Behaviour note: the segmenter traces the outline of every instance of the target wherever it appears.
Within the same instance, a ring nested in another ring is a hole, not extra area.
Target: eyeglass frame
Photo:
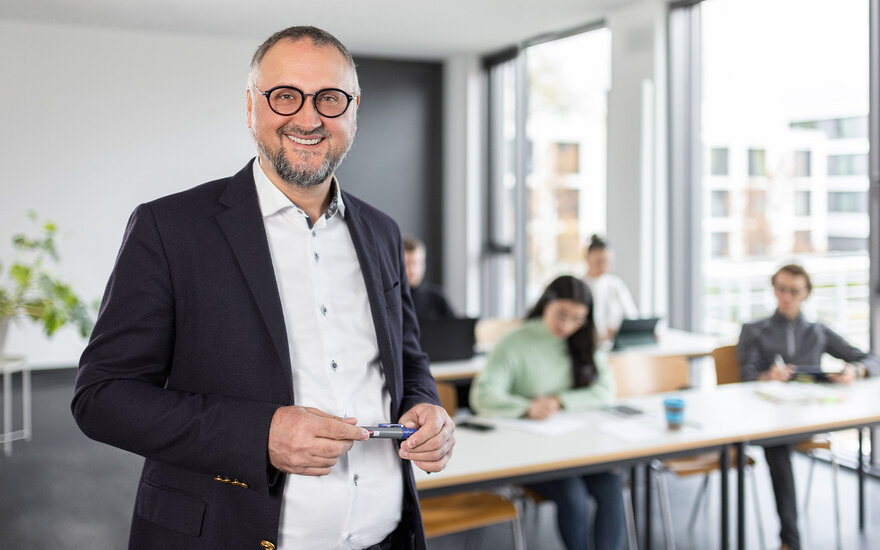
[[[293,86],[285,85],[276,86],[265,91],[260,90],[254,82],[250,84],[259,94],[264,96],[270,109],[275,113],[281,116],[292,116],[298,113],[306,103],[306,98],[312,96],[312,102],[316,112],[321,116],[327,118],[337,118],[346,113],[351,103],[357,96],[338,88],[324,88],[312,93],[306,93],[300,89]],[[294,112],[287,114],[281,113],[274,109],[270,100],[270,94],[279,89],[289,89],[298,92],[303,98],[300,106]],[[341,92],[346,97],[347,103],[342,112],[337,115],[326,115],[320,112],[317,105],[317,95],[328,91]]]

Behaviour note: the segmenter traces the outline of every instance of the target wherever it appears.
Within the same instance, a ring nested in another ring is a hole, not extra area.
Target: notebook
[[[628,319],[624,319],[615,337],[612,349],[619,350],[631,347],[647,345],[656,343],[655,330],[660,317],[649,317],[651,318]]]
[[[419,319],[421,349],[427,354],[432,362],[470,359],[474,356],[475,336],[475,326],[477,319],[471,318],[456,318],[452,319]]]

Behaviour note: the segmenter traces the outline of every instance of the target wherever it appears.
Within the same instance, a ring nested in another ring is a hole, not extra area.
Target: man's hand
[[[454,423],[443,407],[425,403],[413,407],[399,418],[399,423],[411,428],[418,428],[417,432],[402,442],[399,452],[399,456],[404,459],[410,460],[421,469],[427,472],[437,472],[443,469],[450,458],[455,443],[454,430]]]
[[[526,415],[528,418],[540,420],[548,418],[562,409],[560,400],[554,396],[549,397],[539,396],[532,400]]]
[[[855,369],[851,364],[846,364],[841,372],[837,374],[829,374],[828,377],[832,382],[847,385],[853,383],[857,378],[857,374]]]
[[[770,368],[759,375],[759,380],[776,380],[786,382],[792,378],[794,371],[793,366],[788,364],[782,365],[774,363]]]
[[[269,458],[272,465],[282,472],[303,475],[319,476],[328,475],[340,456],[350,450],[354,441],[369,439],[368,431],[355,426],[356,418],[343,419],[313,408],[294,406],[286,406],[276,410],[270,426],[268,445]]]

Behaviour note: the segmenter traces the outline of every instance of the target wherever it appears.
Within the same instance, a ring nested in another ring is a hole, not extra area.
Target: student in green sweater
[[[615,399],[615,387],[605,354],[597,350],[598,339],[593,319],[593,298],[588,286],[581,279],[562,275],[551,283],[528,315],[523,326],[505,335],[493,348],[485,368],[474,381],[470,395],[470,405],[479,415],[518,418],[545,419],[562,410],[580,411],[608,404]],[[619,550],[624,542],[625,527],[622,480],[615,472],[607,472],[527,485],[532,490],[557,504],[557,526],[567,550]],[[595,502],[595,515],[591,510],[591,500]]]

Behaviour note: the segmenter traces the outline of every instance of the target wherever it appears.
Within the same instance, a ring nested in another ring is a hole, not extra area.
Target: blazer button
[[[266,540],[262,540],[260,543],[261,548],[265,549],[266,550],[275,550],[275,547],[276,548],[274,544]]]

